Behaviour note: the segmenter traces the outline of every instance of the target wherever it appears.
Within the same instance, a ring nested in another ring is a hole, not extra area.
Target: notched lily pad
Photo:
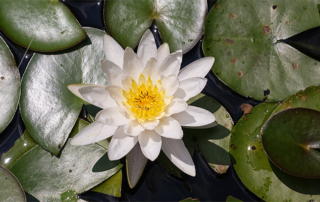
[[[117,1],[119,0],[109,0],[105,1],[104,14],[104,18],[106,27],[111,36],[116,39],[123,48],[128,47],[135,48],[138,44],[143,34],[151,25],[154,20],[158,28],[163,41],[169,44],[171,52],[182,49],[184,53],[188,52],[198,41],[202,35],[204,22],[207,11],[207,0],[165,0],[140,0],[138,4],[135,0]]]
[[[10,171],[5,168],[1,166],[0,167],[0,182],[1,186],[0,191],[0,201],[11,202],[26,202],[26,197],[22,188],[19,182],[16,178]]]
[[[16,43],[26,48],[28,47],[32,50],[43,52],[52,52],[66,49],[75,45],[86,38],[86,34],[74,16],[64,4],[57,0],[1,0],[0,5],[0,30]]]
[[[18,105],[20,96],[20,75],[13,56],[9,48],[2,38],[0,36],[0,110],[1,114],[0,119],[0,133],[5,129],[12,119],[14,115]]]
[[[277,103],[264,103],[255,107],[251,110],[251,114],[247,114],[247,120],[245,120],[243,116],[236,125],[232,133],[232,137],[230,140],[230,153],[233,157],[233,164],[236,171],[241,180],[248,189],[259,197],[266,201],[298,201],[320,201],[320,192],[318,188],[320,185],[320,179],[314,179],[297,177],[289,174],[281,170],[270,161],[269,160],[262,146],[260,132],[263,125],[273,113],[279,104]]]
[[[77,120],[80,112],[84,103],[81,99],[72,94],[67,88],[67,84],[108,84],[106,78],[101,70],[99,60],[104,57],[103,46],[103,36],[106,32],[92,28],[85,28],[89,38],[72,50],[67,51],[63,53],[52,55],[34,54],[28,65],[23,77],[22,83],[21,106],[21,114],[28,131],[35,141],[45,149],[56,155],[57,155],[67,140],[68,136]]]
[[[241,1],[233,0],[227,1],[219,0],[216,6],[212,8],[206,20],[205,29],[205,36],[203,42],[203,51],[206,56],[214,56],[216,60],[212,68],[215,74],[227,85],[235,91],[245,96],[249,96],[259,100],[280,101],[299,90],[304,89],[309,86],[319,84],[320,68],[320,63],[305,55],[294,48],[281,41],[306,30],[320,26],[319,12],[317,5],[317,0],[299,1],[301,0],[276,0],[268,1],[242,0]],[[276,9],[272,8],[276,5]]]
[[[281,169],[288,173],[299,177],[316,178],[320,178],[320,151],[319,153],[320,145],[320,112],[315,110],[304,108],[296,108],[284,110],[272,116],[264,125],[261,130],[262,144],[270,160]]]

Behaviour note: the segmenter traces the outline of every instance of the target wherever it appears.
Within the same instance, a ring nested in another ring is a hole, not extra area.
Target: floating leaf
[[[0,184],[2,185],[0,189],[0,201],[11,202],[25,202],[26,200],[26,198],[23,190],[19,182],[16,178],[10,171],[5,168],[1,166],[0,167]]]
[[[207,11],[207,0],[165,0],[142,0],[138,3],[134,0],[119,1],[117,0],[109,0],[105,1],[104,16],[105,24],[108,31],[113,38],[115,38],[123,48],[128,47],[135,48],[138,44],[143,34],[151,25],[154,20],[158,28],[163,41],[169,44],[171,52],[182,49],[184,53],[188,52],[198,41],[202,35],[204,22]]]
[[[316,0],[301,1],[297,0],[280,0],[266,1],[244,0],[240,1],[234,0],[230,1],[218,1],[208,15],[205,26],[205,37],[203,41],[203,49],[206,56],[214,56],[216,59],[213,69],[214,73],[227,85],[237,92],[245,96],[249,96],[255,99],[260,100],[266,99],[272,101],[280,101],[299,90],[304,89],[309,86],[319,84],[320,66],[319,62],[303,54],[287,44],[280,41],[306,30],[320,26],[319,13]]]
[[[187,198],[183,200],[179,201],[182,202],[200,202],[199,199],[195,198],[197,199],[194,199],[190,197],[188,198]]]
[[[262,142],[264,148],[270,160],[282,170],[290,174],[301,177],[316,178],[320,178],[320,152],[318,152],[320,139],[320,112],[315,110],[304,108],[296,108],[292,109],[288,109],[280,112],[272,116],[264,125],[261,130]]]
[[[242,201],[232,196],[228,196],[226,202],[242,202]]]
[[[66,49],[75,45],[86,38],[86,34],[76,19],[65,5],[57,0],[0,0],[0,30],[12,40],[25,48],[29,47],[32,50],[43,52],[52,52]]]
[[[216,101],[209,97],[202,94],[198,95],[187,102],[191,105],[203,108],[212,112],[215,116],[217,125],[211,128],[205,129],[198,128],[200,129],[183,128],[184,134],[183,140],[187,148],[191,154],[193,154],[194,144],[197,143],[200,151],[202,155],[209,164],[214,171],[221,174],[226,172],[231,162],[229,154],[229,143],[231,131],[233,127],[233,123],[232,119],[230,115],[223,106]],[[158,159],[159,163],[171,173],[176,176],[180,178],[186,177],[178,168],[176,168],[170,161],[160,154]]]
[[[1,113],[0,120],[0,133],[2,132],[12,119],[18,106],[20,94],[20,75],[15,63],[13,56],[10,50],[2,38],[0,36],[0,109]]]
[[[105,194],[116,197],[121,197],[122,176],[122,170],[119,170],[116,174],[111,177],[101,184],[94,188],[90,190],[96,192],[97,192]]]
[[[44,150],[38,145],[34,147],[21,156],[10,168],[10,170],[19,180],[24,190],[34,197],[41,201],[47,201],[62,200],[69,197],[70,199],[83,192],[88,190],[115,174],[122,167],[121,163],[101,172],[91,172],[95,164],[107,151],[106,149],[96,144],[92,144],[83,146],[71,146],[68,142],[59,157],[57,157]],[[14,149],[18,149],[16,146]]]
[[[247,114],[247,121],[242,117],[236,125],[232,133],[232,137],[230,140],[230,153],[232,156],[234,168],[243,183],[248,189],[259,197],[266,201],[299,201],[320,200],[320,192],[318,188],[320,185],[320,179],[311,179],[296,177],[287,173],[282,171],[271,162],[266,155],[262,146],[260,132],[262,126],[267,121],[274,110],[279,104],[277,103],[264,103],[255,107],[251,110],[251,114]]]
[[[70,51],[62,54],[50,55],[35,54],[29,63],[22,81],[21,108],[21,114],[28,131],[35,141],[44,148],[54,154],[57,155],[67,140],[68,136],[77,120],[80,112],[84,103],[81,99],[72,94],[67,87],[68,84],[108,84],[104,75],[100,68],[99,59],[104,58],[103,45],[103,36],[106,32],[91,28],[84,28],[90,38],[77,46],[74,51]]]

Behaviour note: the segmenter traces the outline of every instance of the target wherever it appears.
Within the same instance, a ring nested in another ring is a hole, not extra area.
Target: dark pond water
[[[228,196],[231,195],[243,201],[261,201],[241,183],[232,165],[228,170],[226,174],[222,175],[217,174],[210,168],[196,148],[195,154],[193,158],[196,166],[197,173],[197,177],[188,177],[184,180],[177,179],[171,175],[166,171],[157,163],[149,162],[139,183],[134,189],[130,189],[127,183],[126,176],[126,172],[123,172],[123,176],[122,198],[117,198],[92,192],[87,192],[81,195],[80,197],[89,201],[178,201],[190,197],[197,198],[201,201],[225,201]],[[242,115],[240,107],[241,103],[249,103],[254,106],[261,103],[252,99],[241,96],[234,92],[226,86],[212,73],[207,76],[208,80],[207,85],[203,92],[221,103],[228,111],[231,115],[235,124]],[[103,5],[103,0],[61,0],[71,10],[82,26],[89,27],[93,27],[104,30],[104,26],[102,17]],[[313,58],[319,60],[320,56],[320,28],[317,28],[304,32],[284,41]],[[13,145],[15,141],[22,135],[25,128],[21,118],[19,110],[17,110],[16,114],[9,126],[0,134],[0,155],[8,151]],[[30,51],[26,53],[24,49],[19,47],[11,41],[0,32],[0,36],[4,38],[13,53],[22,76],[33,53]],[[189,52],[183,56],[183,67],[197,59],[203,57],[202,48],[202,40],[200,40],[196,46]],[[156,37],[158,45],[162,43],[155,25],[150,27]],[[209,11],[217,0],[208,0]]]

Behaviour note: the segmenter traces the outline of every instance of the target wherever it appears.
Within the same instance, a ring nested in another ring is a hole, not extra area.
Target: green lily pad
[[[299,90],[304,89],[309,86],[319,84],[320,68],[319,62],[303,54],[287,44],[280,41],[306,30],[316,27],[320,25],[319,13],[316,0],[301,1],[297,0],[282,0],[262,1],[248,0],[236,1],[238,0],[224,1],[219,0],[210,12],[206,20],[205,29],[205,36],[203,42],[203,50],[206,56],[214,56],[216,60],[212,68],[215,74],[227,85],[235,91],[245,96],[249,96],[259,100],[280,101]]]
[[[101,172],[94,172],[92,171],[96,163],[107,151],[106,149],[96,144],[92,144],[83,146],[71,146],[67,141],[67,143],[59,157],[57,157],[44,150],[38,145],[32,148],[21,156],[10,168],[10,170],[19,180],[24,190],[34,197],[41,201],[56,201],[65,200],[69,197],[70,200],[82,192],[86,191],[102,182],[116,173],[121,169],[122,165],[120,164],[112,166],[108,169]],[[14,147],[15,150],[20,148]]]
[[[202,35],[204,22],[207,11],[207,0],[169,0],[165,1],[159,0],[140,0],[138,4],[135,0],[117,1],[119,0],[109,0],[105,1],[104,14],[104,18],[106,27],[111,36],[124,48],[128,46],[132,48],[136,47],[145,31],[151,26],[154,20],[158,28],[163,41],[168,43],[171,51],[172,52],[182,49],[184,53],[188,52],[198,41]]]
[[[94,188],[90,190],[96,192],[97,192],[105,194],[116,197],[121,197],[122,176],[122,170],[119,170],[116,174],[111,177],[101,184]]]
[[[269,160],[262,146],[260,132],[262,126],[269,118],[272,113],[277,107],[279,103],[264,103],[255,107],[251,110],[251,114],[246,114],[246,121],[243,116],[236,125],[232,133],[232,137],[230,140],[230,153],[232,157],[234,167],[239,177],[243,183],[248,189],[259,197],[266,201],[298,201],[320,201],[320,192],[318,188],[320,185],[320,179],[314,179],[302,178],[291,175],[281,170],[270,161]]]
[[[75,45],[86,38],[86,34],[76,19],[67,7],[62,3],[57,0],[2,0],[0,3],[0,30],[12,40],[21,46],[37,51],[44,52],[52,52],[66,49]]]
[[[232,196],[228,196],[226,202],[242,202],[242,201]]]
[[[26,201],[26,197],[22,188],[19,182],[16,178],[10,171],[5,168],[1,166],[0,167],[0,182],[2,186],[1,185],[0,192],[0,201],[11,202],[24,202]]]
[[[80,112],[84,103],[81,99],[72,94],[67,87],[68,84],[109,84],[100,67],[99,59],[104,58],[103,45],[103,36],[106,32],[92,28],[85,28],[89,38],[72,50],[55,55],[51,55],[35,54],[30,61],[24,74],[22,82],[21,105],[21,114],[28,131],[36,142],[45,149],[56,155],[57,155],[67,140],[68,136],[76,122]]]
[[[18,105],[20,96],[20,75],[16,65],[15,61],[11,52],[9,48],[0,36],[0,109],[1,113],[0,120],[0,133],[5,129],[12,119],[14,115]]]
[[[213,99],[203,94],[200,94],[195,97],[190,99],[188,102],[189,105],[200,107],[205,109],[211,112],[215,115],[217,125],[211,128],[201,129],[183,128],[184,134],[183,140],[185,144],[191,155],[193,155],[194,149],[194,144],[198,143],[197,144],[201,153],[204,158],[208,163],[213,170],[220,174],[225,173],[231,163],[229,152],[229,143],[230,139],[231,131],[233,127],[233,123],[232,119],[230,115],[223,106]],[[158,158],[158,162],[166,169],[172,174],[180,178],[184,178],[185,174],[173,165],[164,155],[160,154]]]
[[[178,202],[200,202],[199,199],[195,198],[197,199],[194,199],[190,197],[185,199],[184,199]]]
[[[270,160],[281,169],[290,174],[301,177],[314,178],[320,178],[320,166],[319,162],[320,156],[319,147],[320,135],[320,112],[315,110],[304,108],[295,108],[293,109],[288,109],[280,112],[272,116],[264,125],[261,130],[262,144]]]

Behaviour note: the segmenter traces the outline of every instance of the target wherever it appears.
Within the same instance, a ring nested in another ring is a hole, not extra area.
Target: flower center
[[[132,78],[131,88],[127,91],[123,90],[123,94],[127,101],[122,103],[132,112],[132,114],[140,123],[146,120],[153,120],[162,118],[165,114],[164,111],[167,105],[165,100],[165,90],[162,90],[161,78],[155,83],[150,79],[150,75],[147,80],[142,73],[139,78],[139,82],[137,84]],[[171,102],[172,97],[173,96],[169,97]]]

